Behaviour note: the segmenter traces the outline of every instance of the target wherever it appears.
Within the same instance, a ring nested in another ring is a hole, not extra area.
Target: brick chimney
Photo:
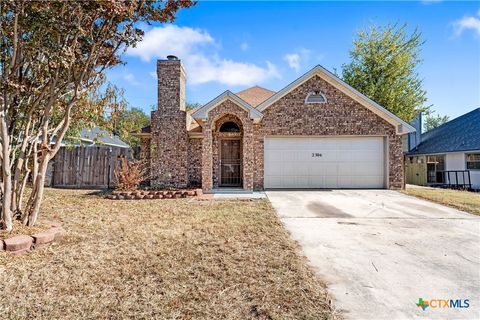
[[[166,60],[158,60],[157,65],[158,87],[158,107],[157,111],[152,112],[152,119],[151,123],[152,131],[152,148],[151,175],[152,173],[151,185],[158,187],[169,187],[186,188],[188,183],[187,164],[188,136],[186,129],[185,88],[186,79],[185,72],[181,62],[176,56],[168,56]]]
[[[180,60],[175,56],[169,55],[166,60],[158,60],[157,63],[158,91],[158,110],[167,113],[172,112],[176,113],[178,110],[185,111],[185,88],[186,78],[184,69]]]

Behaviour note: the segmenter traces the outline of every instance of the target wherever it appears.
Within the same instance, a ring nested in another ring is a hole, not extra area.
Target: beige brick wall
[[[226,100],[208,113],[208,118],[206,122],[202,124],[203,133],[202,178],[202,189],[207,192],[218,186],[219,171],[218,162],[218,139],[214,133],[219,126],[219,122],[223,123],[222,119],[227,115],[233,116],[241,122],[242,132],[242,144],[243,156],[242,163],[243,175],[242,173],[243,187],[246,190],[253,190],[253,184],[253,124],[246,111],[231,101]]]
[[[152,112],[151,125],[152,136],[151,173],[152,176],[151,185],[155,187],[178,187],[183,188],[188,186],[188,137],[186,129],[185,90],[185,74],[182,66],[180,60],[159,60],[157,63],[158,87],[158,110]]]
[[[152,113],[152,144],[151,165],[152,175],[157,177],[150,182],[154,186],[163,186],[184,187],[201,182],[204,191],[209,191],[218,186],[219,180],[219,143],[221,136],[217,131],[222,122],[233,119],[240,124],[242,131],[241,135],[243,152],[242,169],[243,186],[246,190],[263,189],[264,171],[264,158],[263,142],[265,137],[277,135],[288,136],[344,136],[349,135],[384,136],[388,146],[388,184],[391,189],[403,188],[403,159],[401,138],[395,134],[395,127],[316,75],[264,110],[264,117],[259,124],[253,124],[246,111],[228,99],[208,112],[208,118],[202,125],[203,139],[189,139],[186,130],[186,114],[184,109],[185,93],[185,77],[180,61],[158,61],[159,90],[159,110]],[[321,90],[328,100],[326,104],[305,104],[305,98],[310,91]]]
[[[264,117],[259,125],[254,125],[254,189],[263,189],[264,171],[264,151],[263,141],[265,136],[280,135],[291,136],[314,135],[318,136],[353,135],[372,135],[385,136],[388,142],[389,159],[388,170],[389,189],[401,189],[403,185],[403,171],[402,167],[403,159],[401,138],[395,134],[395,127],[384,120],[337,89],[316,75],[263,111]],[[327,98],[327,104],[305,104],[305,98],[312,90],[321,90]]]
[[[201,186],[202,180],[202,139],[197,138],[189,139],[188,158],[188,183],[190,187],[197,187]]]
[[[146,176],[147,174],[148,179],[150,179],[151,161],[151,142],[150,138],[142,138],[140,142],[140,158],[144,161],[147,168],[147,171]]]

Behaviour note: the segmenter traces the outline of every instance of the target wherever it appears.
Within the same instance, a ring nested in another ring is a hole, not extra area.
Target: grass
[[[68,234],[62,242],[20,257],[0,252],[0,312],[5,319],[39,318],[44,319],[112,318],[205,319],[330,319],[338,317],[329,305],[325,288],[306,265],[305,259],[298,254],[298,247],[290,238],[276,217],[268,200],[236,201],[201,201],[189,199],[134,201],[114,201],[104,199],[87,191],[61,190],[47,189],[42,219],[61,221]]]
[[[410,187],[406,186],[408,187],[402,192],[408,195],[414,196],[448,206],[477,215],[480,215],[480,193],[476,193],[472,192],[456,190],[435,188],[426,188]]]
[[[42,221],[39,221],[35,226],[31,227],[24,226],[19,220],[15,220],[14,222],[13,220],[13,230],[9,232],[8,232],[4,230],[0,230],[0,240],[5,239],[6,239],[19,235],[33,235],[47,230],[53,227],[49,224]]]

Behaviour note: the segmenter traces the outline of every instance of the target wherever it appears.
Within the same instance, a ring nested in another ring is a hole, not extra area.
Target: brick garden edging
[[[12,253],[16,255],[21,255],[30,252],[31,250],[44,248],[56,240],[58,240],[65,235],[65,231],[60,225],[56,223],[52,223],[52,227],[45,231],[35,234],[31,236],[25,235],[18,235],[11,238],[0,240],[0,251],[3,250]]]
[[[188,190],[177,190],[157,191],[153,190],[147,191],[148,190],[130,191],[115,191],[111,194],[106,196],[107,199],[116,200],[139,200],[160,199],[164,199],[183,198],[190,197],[201,196],[203,193],[201,189],[192,189]]]

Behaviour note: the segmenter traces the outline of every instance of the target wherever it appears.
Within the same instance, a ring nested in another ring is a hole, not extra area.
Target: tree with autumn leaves
[[[141,108],[131,107],[125,96],[125,90],[110,83],[103,86],[91,93],[88,99],[89,108],[96,106],[96,110],[102,110],[104,114],[95,115],[90,122],[85,122],[83,126],[78,128],[75,132],[70,132],[70,136],[79,136],[81,129],[89,127],[98,126],[106,131],[115,135],[135,149],[140,146],[140,139],[132,134],[138,132],[150,123],[150,118]]]
[[[13,219],[20,219],[25,225],[32,226],[37,220],[43,196],[45,175],[48,163],[58,151],[67,132],[87,119],[105,112],[101,106],[88,103],[88,96],[104,78],[106,70],[122,63],[121,54],[142,39],[143,33],[137,23],[172,22],[178,10],[195,5],[191,0],[143,1],[114,0],[102,1],[35,1],[7,0],[0,2],[0,193],[1,200],[0,215],[1,228],[8,230],[13,229]],[[32,182],[31,192],[26,193],[26,185],[30,178]]]

